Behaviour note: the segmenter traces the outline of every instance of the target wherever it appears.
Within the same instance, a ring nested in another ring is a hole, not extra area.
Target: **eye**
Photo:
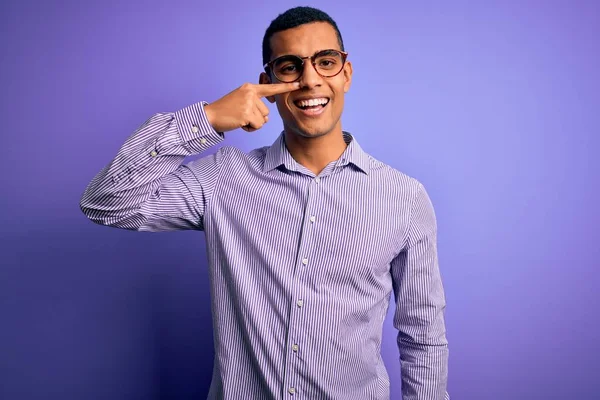
[[[295,75],[301,70],[300,67],[297,62],[296,62],[288,60],[287,61],[283,61],[275,65],[274,68],[276,73],[282,75]]]
[[[284,65],[280,67],[280,71],[285,73],[288,72],[294,72],[297,70],[297,66],[293,64],[287,64],[289,65]]]
[[[336,59],[328,58],[326,59],[322,59],[318,61],[318,66],[326,69],[334,67],[337,63]]]

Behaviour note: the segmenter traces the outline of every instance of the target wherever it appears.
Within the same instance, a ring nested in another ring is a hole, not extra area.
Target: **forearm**
[[[130,136],[123,145],[114,159],[95,176],[84,192],[80,204],[82,210],[89,219],[100,224],[126,229],[137,230],[144,224],[145,218],[143,211],[145,204],[154,197],[159,195],[158,190],[167,178],[177,180],[176,176],[168,176],[180,167],[186,156],[196,154],[222,141],[222,136],[215,132],[209,124],[202,109],[202,104],[198,103],[174,113],[155,114]]]
[[[399,329],[397,340],[400,357],[403,400],[442,400],[447,399],[448,367],[449,354],[444,315],[446,305],[444,292],[437,266],[437,258],[431,246],[432,242],[426,240],[421,242],[417,245],[424,250],[422,259],[430,268],[421,268],[420,273],[414,275],[416,284],[408,285],[411,289],[405,286],[405,292],[401,308],[396,314],[395,323]]]
[[[448,376],[448,347],[447,342],[443,338],[434,344],[428,344],[409,342],[399,338],[398,343],[400,351],[400,356],[402,383],[402,400],[444,400],[450,398],[446,392]]]

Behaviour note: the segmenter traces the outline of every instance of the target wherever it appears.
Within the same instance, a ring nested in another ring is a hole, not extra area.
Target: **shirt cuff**
[[[207,118],[204,108],[208,103],[203,101],[191,105],[180,110],[174,113],[177,125],[177,129],[183,145],[189,149],[193,153],[199,153],[214,145],[224,140],[224,135],[214,130]]]

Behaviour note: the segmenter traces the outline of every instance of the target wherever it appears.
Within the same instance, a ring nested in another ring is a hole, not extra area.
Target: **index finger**
[[[257,93],[260,97],[266,97],[293,91],[300,88],[300,82],[293,82],[291,83],[286,83],[264,84],[259,84],[255,85]]]

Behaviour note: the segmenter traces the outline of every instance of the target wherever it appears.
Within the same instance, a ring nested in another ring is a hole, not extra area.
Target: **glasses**
[[[294,55],[285,55],[277,58],[264,65],[265,72],[271,70],[275,76],[280,82],[289,83],[299,80],[304,71],[305,64],[305,60],[309,60],[319,75],[325,78],[333,77],[339,74],[342,70],[349,53],[331,49],[319,51],[312,56],[302,57]]]

